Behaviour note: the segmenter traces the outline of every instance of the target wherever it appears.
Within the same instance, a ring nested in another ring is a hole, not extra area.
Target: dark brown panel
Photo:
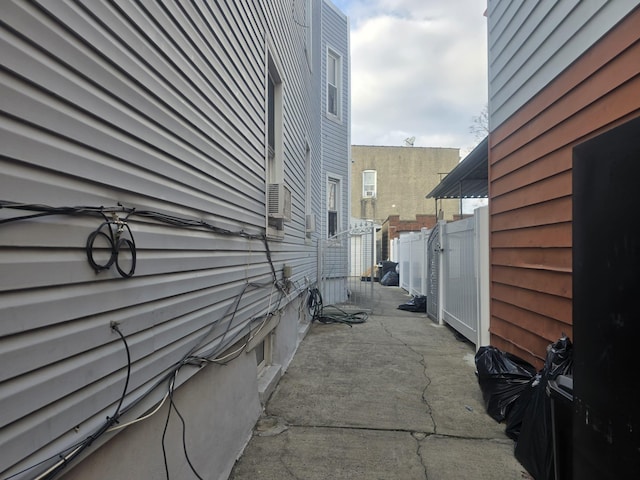
[[[572,294],[572,280],[571,275],[567,273],[544,270],[538,270],[500,266],[492,265],[492,284],[499,283],[516,286],[538,292],[546,293],[567,298],[571,298]]]
[[[508,162],[500,163],[492,168],[495,180],[492,183],[492,195],[497,196],[517,189],[532,183],[558,174],[571,169],[571,154],[565,148],[551,153],[538,159],[534,162],[512,171],[507,169],[512,167]]]
[[[569,299],[548,294],[543,294],[539,292],[535,292],[517,287],[497,283],[493,284],[492,297],[497,301],[512,304],[539,314],[558,320],[568,327],[572,319],[572,301]]]
[[[523,248],[512,247],[508,248],[495,248],[492,253],[493,263],[495,265],[537,269],[545,269],[563,272],[571,272],[572,268],[572,251],[570,247],[548,248],[535,247],[529,248]]]
[[[566,171],[562,173],[554,176],[531,184],[498,197],[492,197],[492,214],[508,211],[562,197],[571,195],[571,171]]]
[[[617,88],[606,96],[595,100],[589,106],[572,116],[549,119],[555,126],[543,135],[528,142],[516,150],[505,151],[501,153],[497,150],[493,151],[490,157],[494,163],[490,169],[489,176],[491,182],[498,178],[499,172],[506,176],[510,172],[529,164],[550,153],[560,149],[571,148],[580,142],[585,140],[590,136],[601,126],[606,126],[627,115],[636,112],[639,108],[638,101],[634,102],[629,99],[640,99],[640,74],[633,79]]]
[[[549,248],[558,247],[571,247],[571,222],[566,222],[559,224],[554,224],[514,230],[508,230],[492,232],[491,237],[491,245],[492,249],[501,248],[526,247],[524,248],[535,247]]]
[[[502,350],[513,354],[531,363],[538,369],[542,367],[544,360],[544,356],[542,352],[546,352],[547,341],[541,337],[535,336],[532,333],[503,320],[498,317],[491,316],[491,344]]]
[[[554,199],[546,202],[493,215],[491,227],[492,231],[505,230],[537,226],[547,224],[559,223],[571,221],[572,211],[572,201],[570,196]]]
[[[522,350],[507,340],[497,335],[492,334],[490,341],[492,345],[499,349],[513,354],[521,358],[530,363],[537,369],[541,369],[543,365],[543,361],[538,357],[533,355],[531,352]]]
[[[507,302],[495,301],[494,308],[494,316],[504,320],[525,330],[545,339],[549,343],[556,341],[563,333],[567,334],[567,330],[571,330],[571,326],[563,322],[559,322],[558,319],[538,314],[529,310],[517,307]]]

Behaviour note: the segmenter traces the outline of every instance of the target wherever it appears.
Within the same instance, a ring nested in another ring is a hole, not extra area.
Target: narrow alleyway
[[[230,475],[232,480],[403,479],[453,480],[458,479],[521,479],[529,477],[513,455],[513,443],[504,433],[504,425],[497,424],[485,412],[480,391],[474,373],[474,345],[458,340],[450,328],[436,325],[424,314],[398,310],[397,306],[411,299],[402,289],[376,285],[377,309],[366,323],[350,327],[343,324],[314,324],[268,403],[252,439]]]

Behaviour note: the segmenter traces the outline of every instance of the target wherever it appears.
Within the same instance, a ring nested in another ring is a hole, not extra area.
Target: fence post
[[[490,276],[489,272],[490,268],[489,229],[489,214],[488,205],[475,209],[475,235],[477,275],[477,302],[478,320],[476,349],[490,344]]]
[[[375,236],[376,232],[375,229],[375,225],[372,221],[370,224],[371,234],[371,271],[370,292],[373,305],[374,284],[375,270],[375,259],[376,247]]]
[[[440,227],[438,232],[439,236],[438,243],[439,241],[438,270],[438,321],[439,325],[444,325],[444,316],[443,312],[444,306],[444,256],[447,254],[445,246],[446,238],[445,230],[447,225],[445,220],[439,220]]]

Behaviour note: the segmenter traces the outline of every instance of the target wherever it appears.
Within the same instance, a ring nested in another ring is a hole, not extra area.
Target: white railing
[[[435,319],[440,323],[447,323],[471,341],[478,347],[489,344],[489,254],[488,207],[484,206],[475,210],[473,217],[450,223],[441,222],[439,226],[441,231],[437,242],[431,242],[432,248],[428,248],[429,236],[433,231],[425,230],[402,235],[397,245],[398,262],[400,266],[400,286],[412,295],[425,295],[435,297],[429,300],[439,302]],[[427,281],[430,276],[439,279],[437,289],[429,288]],[[430,273],[428,265],[434,265],[439,271]],[[440,261],[429,261],[430,256],[436,256],[431,258]]]

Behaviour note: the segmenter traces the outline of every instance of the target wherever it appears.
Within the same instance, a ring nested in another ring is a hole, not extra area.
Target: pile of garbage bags
[[[551,480],[555,479],[553,456],[551,401],[547,392],[547,384],[561,375],[571,376],[573,364],[572,344],[568,337],[563,336],[556,342],[548,346],[545,364],[538,373],[532,365],[516,356],[500,350],[492,346],[480,347],[475,357],[477,375],[487,413],[498,422],[506,424],[506,434],[516,442],[515,456],[536,480]]]
[[[384,286],[399,286],[399,274],[397,270],[398,264],[397,262],[387,261],[383,261],[379,266],[379,270],[381,271],[381,275],[380,284]]]

